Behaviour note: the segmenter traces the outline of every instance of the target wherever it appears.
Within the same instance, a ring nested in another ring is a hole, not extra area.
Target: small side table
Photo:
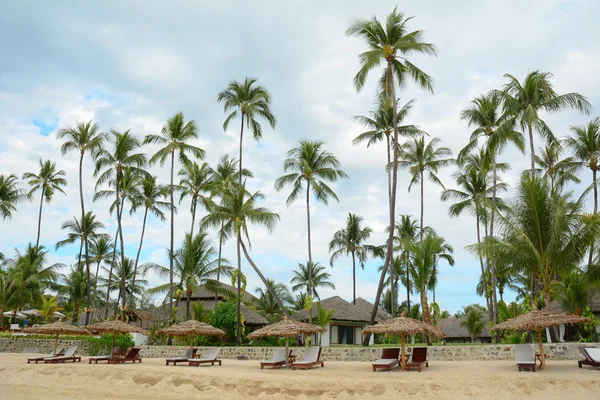
[[[289,358],[288,362],[289,366],[293,365],[296,360],[297,356],[296,354],[291,354],[289,357]]]
[[[535,353],[535,360],[539,361],[539,366],[541,369],[542,365],[542,358],[540,353]],[[546,360],[550,357],[546,354],[544,354],[544,357]]]

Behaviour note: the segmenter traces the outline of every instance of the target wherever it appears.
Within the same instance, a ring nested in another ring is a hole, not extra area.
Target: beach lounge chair
[[[427,347],[414,347],[412,350],[411,358],[409,362],[406,363],[406,370],[409,371],[413,368],[417,368],[418,372],[422,372],[422,367],[424,366],[428,367],[427,354]]]
[[[183,356],[179,357],[175,357],[169,358],[166,359],[166,363],[167,367],[171,362],[173,365],[177,365],[178,362],[188,362],[188,359],[193,358],[195,357],[197,350],[196,348],[190,349],[188,348]]]
[[[309,369],[314,366],[319,365],[324,368],[324,361],[320,361],[321,351],[321,347],[313,346],[315,347],[308,347],[305,352],[303,361],[298,361],[291,365],[291,368],[294,370],[298,368],[301,369]]]
[[[194,366],[198,367],[201,364],[207,364],[209,363],[214,366],[216,362],[220,367],[222,364],[222,360],[217,359],[221,349],[219,348],[209,348],[201,354],[201,357],[197,358],[189,358],[188,360],[189,366]]]
[[[373,362],[372,367],[374,373],[378,369],[384,369],[391,372],[391,369],[399,364],[399,360],[400,348],[389,348],[387,349],[383,349],[380,359]]]
[[[514,344],[514,351],[516,362],[519,372],[525,369],[530,369],[534,372],[536,371],[536,367],[533,349],[530,344]]]
[[[286,362],[286,349],[277,349],[274,353],[272,359],[268,360],[260,361],[260,369],[263,369],[265,367],[270,367],[274,369],[280,366],[284,366]],[[292,350],[291,349],[287,355],[288,359],[292,354]]]
[[[592,347],[578,346],[579,351],[584,355],[585,359],[577,362],[580,369],[583,365],[587,365],[595,367],[600,367],[600,348]]]
[[[29,358],[27,359],[27,363],[35,362],[36,363],[44,361],[45,358],[50,358],[54,357],[54,351],[51,351],[48,355]],[[56,356],[61,356],[64,352],[64,348],[57,348]]]
[[[109,362],[110,358],[111,360],[111,355],[99,355],[97,356],[90,356],[88,359],[88,363],[91,364],[93,363],[98,364],[98,362],[105,361]],[[113,349],[113,355],[116,354],[121,354],[122,352],[121,347],[117,347]]]
[[[140,348],[134,348],[136,347],[129,349],[129,351],[122,357],[114,357],[108,360],[108,363],[114,363],[112,364],[130,362],[134,363],[137,362],[141,363],[142,359],[140,355],[139,356]]]
[[[81,357],[79,356],[75,356],[75,352],[77,351],[78,346],[70,346],[72,347],[68,347],[64,354],[56,357],[48,357],[43,359],[45,363],[63,363],[67,361],[76,362],[81,362]]]

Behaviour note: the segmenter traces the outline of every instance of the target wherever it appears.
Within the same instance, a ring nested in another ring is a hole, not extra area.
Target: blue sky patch
[[[45,120],[36,118],[32,119],[32,123],[37,127],[38,127],[40,131],[39,133],[44,136],[48,136],[51,133],[57,128],[59,120],[58,117],[54,116],[49,120]]]

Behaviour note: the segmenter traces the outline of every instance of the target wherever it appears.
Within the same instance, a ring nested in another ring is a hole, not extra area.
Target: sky
[[[390,1],[303,1],[170,1],[38,2],[10,2],[0,14],[0,174],[38,172],[38,160],[53,160],[68,176],[67,196],[57,194],[51,204],[44,204],[41,243],[49,249],[49,262],[74,263],[77,245],[54,251],[54,244],[67,236],[60,228],[62,222],[80,213],[77,182],[78,154],[61,155],[57,131],[81,121],[94,120],[103,131],[129,129],[139,137],[159,133],[166,120],[179,111],[198,125],[199,137],[194,143],[207,151],[206,161],[213,166],[224,153],[237,158],[239,134],[236,122],[226,131],[221,127],[226,116],[216,96],[232,80],[254,77],[271,92],[277,124],[274,130],[266,125],[261,142],[244,138],[244,165],[256,175],[247,185],[252,190],[260,190],[266,197],[262,204],[282,218],[272,233],[259,226],[251,226],[252,256],[267,277],[288,283],[297,264],[306,262],[306,215],[303,201],[285,206],[289,190],[275,191],[272,183],[282,174],[285,155],[300,139],[325,140],[327,149],[337,156],[349,178],[332,185],[341,200],[327,205],[312,203],[313,258],[326,266],[336,290],[322,289],[321,297],[336,295],[352,300],[351,259],[342,257],[330,268],[328,245],[334,232],[342,228],[349,212],[360,215],[372,230],[371,244],[384,242],[387,213],[384,146],[353,146],[351,140],[364,130],[351,117],[366,114],[371,109],[380,71],[373,71],[360,93],[352,83],[359,66],[358,55],[367,48],[358,38],[344,35],[354,18],[386,17],[397,4]],[[412,55],[410,60],[434,78],[434,94],[423,91],[411,82],[398,93],[402,104],[414,98],[416,103],[406,120],[438,138],[456,154],[465,145],[472,130],[458,116],[475,96],[503,86],[507,72],[522,80],[528,72],[539,70],[552,72],[556,92],[580,92],[595,106],[590,117],[569,111],[543,116],[558,137],[568,135],[570,125],[579,125],[600,114],[600,29],[595,19],[600,12],[598,1],[403,1],[397,8],[412,18],[408,30],[423,30],[425,40],[437,46],[438,56]],[[441,308],[454,312],[469,304],[485,302],[474,293],[480,272],[477,259],[463,248],[476,241],[474,218],[468,215],[457,218],[448,217],[448,204],[440,201],[441,188],[425,182],[425,224],[431,226],[454,247],[455,266],[441,265],[436,300]],[[20,205],[11,221],[1,221],[0,251],[9,255],[35,241],[39,196],[35,202]],[[167,265],[169,224],[150,218],[141,259]],[[87,155],[84,162],[84,192],[87,209],[94,211],[112,236],[117,224],[108,211],[108,201],[91,202],[94,192],[93,161]],[[379,259],[357,269],[357,295],[372,301],[377,290]],[[408,191],[409,173],[399,173],[397,213],[419,215],[419,190]],[[142,214],[124,215],[123,224],[127,256],[134,257],[141,229]],[[499,158],[513,167],[501,178],[513,188],[529,159],[511,147]],[[175,242],[180,243],[190,223],[189,203],[183,202],[175,219]],[[249,265],[242,263],[250,291],[262,284]],[[150,170],[163,183],[168,183],[168,169],[155,165]],[[453,166],[439,173],[446,187],[453,187]],[[235,262],[235,243],[231,241],[224,246],[224,257]],[[151,287],[161,280],[149,275]],[[151,155],[157,148],[148,146],[145,151]],[[536,148],[543,143],[536,137]]]

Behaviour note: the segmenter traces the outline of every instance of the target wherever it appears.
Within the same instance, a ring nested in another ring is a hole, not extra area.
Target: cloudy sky
[[[51,159],[68,174],[68,196],[58,195],[44,212],[41,243],[49,248],[52,262],[73,263],[77,245],[54,252],[54,244],[66,236],[59,228],[62,222],[80,213],[77,185],[77,154],[61,156],[57,130],[80,121],[95,120],[104,131],[131,129],[136,135],[157,134],[165,121],[179,111],[197,123],[200,134],[197,144],[207,150],[206,161],[214,165],[223,154],[237,155],[238,130],[222,131],[225,115],[216,95],[233,79],[256,77],[272,94],[277,127],[265,129],[262,141],[244,140],[244,165],[256,174],[248,186],[267,195],[264,204],[282,217],[272,234],[259,227],[251,228],[252,255],[268,278],[288,282],[297,263],[306,261],[305,209],[301,201],[286,208],[287,191],[275,192],[273,182],[281,173],[285,153],[301,139],[324,139],[328,149],[337,155],[350,178],[334,185],[341,203],[313,206],[313,258],[328,266],[328,243],[333,233],[342,227],[349,211],[361,215],[374,232],[372,243],[383,242],[387,205],[383,147],[352,146],[351,141],[362,129],[350,117],[369,112],[379,73],[371,75],[365,88],[358,94],[351,81],[359,67],[357,55],[366,48],[358,39],[344,35],[353,18],[377,15],[382,20],[396,5],[389,1],[334,1],[194,1],[139,1],[10,3],[0,15],[0,173],[37,171],[38,159]],[[521,79],[536,68],[554,73],[553,83],[559,93],[578,91],[590,99],[597,117],[600,108],[600,29],[594,20],[600,12],[598,1],[464,1],[459,3],[442,1],[404,1],[398,8],[413,18],[408,28],[425,30],[425,39],[438,47],[438,57],[414,56],[412,61],[435,78],[435,94],[426,93],[411,84],[399,94],[403,103],[413,98],[417,101],[407,121],[418,125],[456,152],[466,143],[470,130],[458,116],[473,97],[505,84],[504,73],[511,73]],[[463,247],[475,241],[474,220],[468,215],[455,220],[447,216],[447,205],[439,200],[441,188],[425,184],[425,220],[455,247],[456,266],[442,266],[437,298],[441,308],[456,311],[464,305],[483,301],[474,294],[479,275],[477,262]],[[10,254],[36,239],[37,203],[20,206],[12,221],[3,221],[0,251]],[[168,246],[168,224],[150,220],[142,259],[166,264],[165,250]],[[116,225],[105,202],[92,203],[94,185],[93,162],[85,157],[84,190],[88,209],[95,211],[112,236]],[[352,296],[351,260],[341,258],[330,271],[338,295],[350,300]],[[371,261],[358,273],[357,294],[372,301],[376,290],[378,261]],[[407,191],[407,172],[400,174],[397,212],[418,216],[419,193]],[[569,126],[584,123],[590,118],[570,111],[544,117],[558,136],[568,135]],[[134,257],[143,215],[124,216],[124,232],[128,255]],[[513,185],[528,159],[511,148],[501,158],[512,165],[513,171],[502,178]],[[188,204],[182,204],[176,219],[176,242],[180,241],[189,224]],[[257,275],[244,263],[250,289],[260,285]],[[453,187],[451,167],[440,174],[447,187]],[[168,183],[167,169],[154,166],[151,171]],[[225,245],[225,256],[234,261],[234,242]],[[323,297],[335,292],[323,290]]]

